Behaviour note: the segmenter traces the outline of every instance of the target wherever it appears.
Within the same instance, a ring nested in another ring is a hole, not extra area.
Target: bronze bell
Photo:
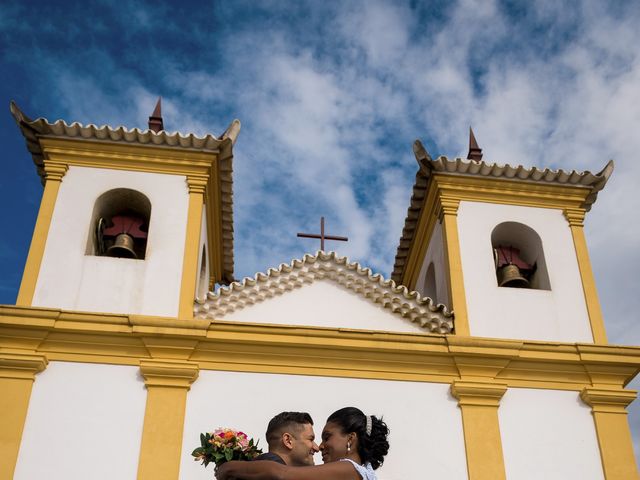
[[[500,287],[525,288],[529,288],[529,281],[522,275],[518,266],[513,264],[508,264],[499,268],[497,273],[498,279],[498,283]]]
[[[134,250],[134,240],[129,234],[125,233],[121,233],[116,236],[114,244],[107,249],[107,255],[113,257],[128,258],[137,259],[137,256]]]

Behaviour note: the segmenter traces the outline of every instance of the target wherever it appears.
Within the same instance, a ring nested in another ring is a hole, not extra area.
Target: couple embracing
[[[223,464],[217,469],[216,478],[220,480],[376,480],[375,470],[381,466],[389,448],[387,438],[389,431],[383,420],[371,415],[366,415],[360,410],[354,407],[345,407],[329,416],[322,432],[320,445],[316,444],[312,418],[308,413],[298,412],[283,412],[272,419],[269,423],[266,434],[269,452],[258,457],[252,462],[234,461]],[[320,450],[324,465],[314,465],[313,455]]]

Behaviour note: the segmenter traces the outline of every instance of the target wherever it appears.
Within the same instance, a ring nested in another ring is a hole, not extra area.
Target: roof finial
[[[482,149],[480,149],[475,138],[472,128],[470,126],[469,145],[469,151],[467,157],[467,159],[480,162],[482,159],[483,154],[482,153]]]
[[[161,113],[161,97],[159,97],[157,103],[153,112],[149,118],[148,125],[149,129],[157,133],[164,129],[162,116]]]

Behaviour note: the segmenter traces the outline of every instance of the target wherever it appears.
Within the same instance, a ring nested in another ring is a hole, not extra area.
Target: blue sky
[[[617,169],[586,220],[586,232],[611,343],[640,344],[640,285],[639,212],[640,92],[640,5],[636,2],[477,1],[417,2],[341,1],[329,2],[238,1],[230,2],[95,1],[23,2],[0,0],[0,103],[6,106],[0,118],[3,174],[0,178],[0,303],[14,303],[42,190],[24,142],[7,109],[11,98],[31,117],[143,128],[158,96],[162,96],[166,130],[220,135],[235,117],[243,123],[234,158],[236,254],[236,277],[244,277],[317,249],[316,242],[296,238],[296,232],[318,230],[319,216],[325,215],[329,232],[350,237],[350,243],[327,245],[388,277],[406,212],[417,165],[412,155],[411,142],[420,137],[432,155],[466,155],[468,128],[472,124],[486,161],[544,167],[598,171],[613,157]],[[636,445],[640,437],[640,403],[631,406]]]

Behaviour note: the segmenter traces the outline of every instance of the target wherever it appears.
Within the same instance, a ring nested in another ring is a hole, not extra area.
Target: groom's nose
[[[313,442],[312,448],[315,453],[319,452],[320,451],[319,447],[317,443]]]

